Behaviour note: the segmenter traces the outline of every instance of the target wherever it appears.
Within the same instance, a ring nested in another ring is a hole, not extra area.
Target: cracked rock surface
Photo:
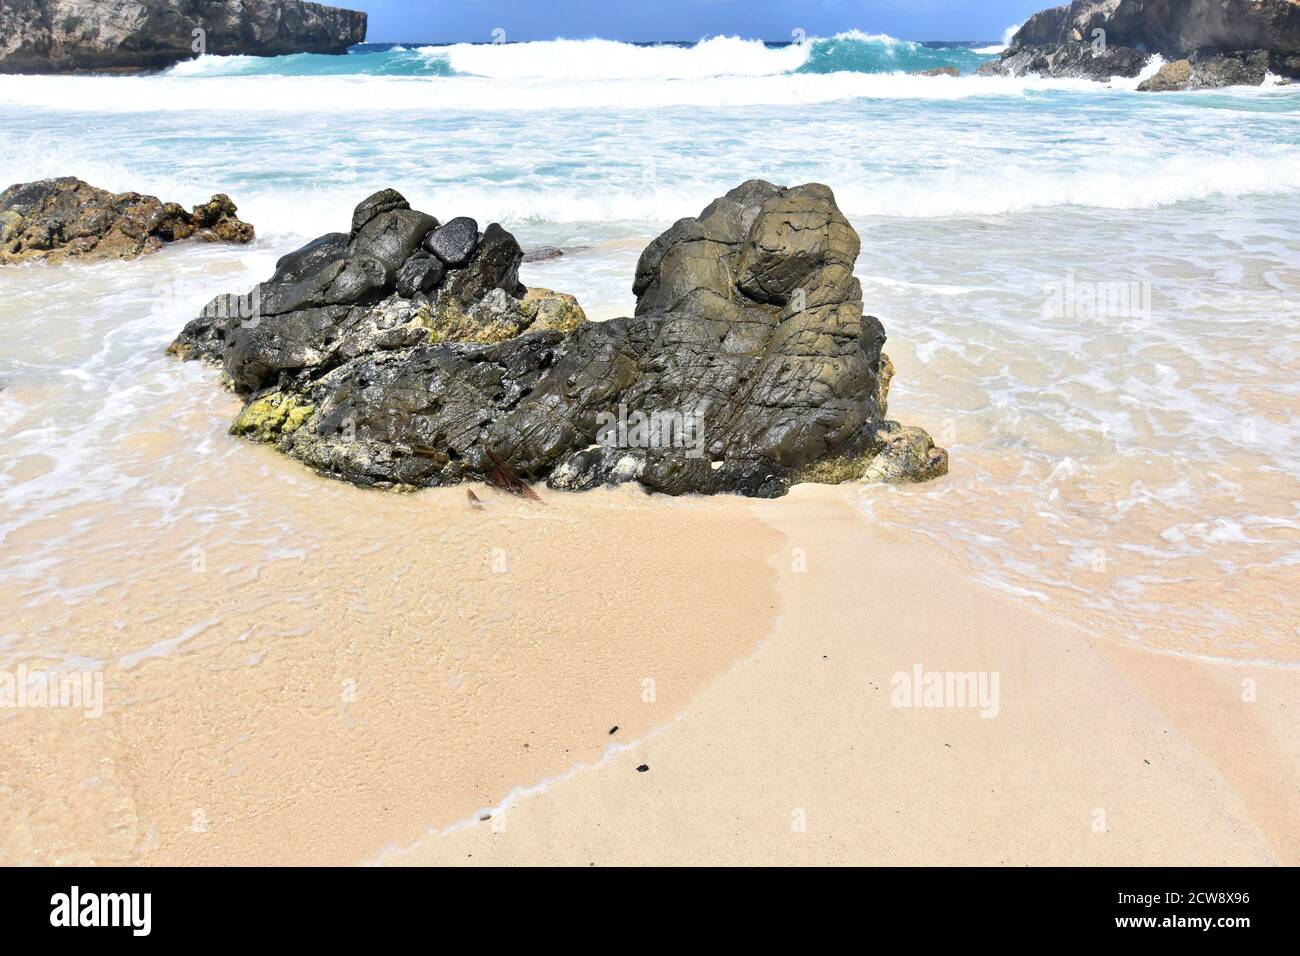
[[[245,295],[220,296],[170,346],[175,355],[221,362],[229,385],[249,399],[232,431],[273,445],[320,472],[362,485],[410,487],[444,485],[502,474],[573,491],[630,480],[666,494],[725,493],[775,497],[797,480],[924,480],[947,472],[947,455],[921,431],[884,421],[884,403],[892,368],[880,350],[886,338],[879,320],[863,313],[861,286],[851,273],[861,243],[826,186],[814,183],[789,189],[751,180],[712,202],[699,216],[680,220],[644,249],[634,276],[635,315],[589,323],[573,296],[522,287],[517,274],[523,254],[510,232],[493,223],[480,234],[474,221],[463,217],[441,224],[387,189],[358,206],[351,232],[326,235],[280,260],[274,276]]]

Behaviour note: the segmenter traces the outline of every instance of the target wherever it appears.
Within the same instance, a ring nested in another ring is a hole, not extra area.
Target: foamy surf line
[[[282,252],[346,224],[358,197],[387,184],[430,209],[471,211],[483,222],[498,221],[512,228],[585,225],[620,226],[634,234],[651,235],[674,221],[685,210],[698,210],[727,186],[710,181],[653,188],[609,184],[583,190],[520,186],[437,184],[393,175],[372,181],[329,183],[307,189],[246,189],[137,175],[114,169],[99,170],[93,163],[64,164],[61,171],[40,164],[0,165],[0,180],[23,183],[69,172],[117,191],[138,187],[194,204],[221,188],[240,196],[240,212],[259,227],[259,247],[240,253],[242,260],[256,254],[269,261]],[[1171,156],[1137,173],[1104,168],[1015,170],[985,169],[917,175],[913,180],[877,174],[836,188],[837,201],[855,222],[870,217],[910,220],[1027,214],[1040,210],[1071,207],[1116,210],[1146,210],[1192,202],[1218,202],[1255,195],[1300,194],[1300,148],[1279,146],[1270,150],[1197,157]],[[787,178],[830,178],[813,169]],[[964,294],[968,289],[927,288],[942,295]],[[897,279],[879,277],[880,284],[897,285]]]
[[[1085,207],[1115,210],[1146,210],[1189,202],[1217,202],[1252,195],[1300,194],[1300,147],[1278,147],[1273,150],[1199,157],[1171,156],[1138,173],[1097,167],[1086,169],[972,170],[953,175],[942,173],[905,180],[882,175],[846,182],[836,190],[837,200],[850,218],[931,219],[970,216],[995,216],[1066,207]],[[710,181],[655,188],[610,185],[584,190],[511,186],[438,184],[389,177],[385,182],[431,209],[472,211],[483,221],[498,221],[511,226],[577,224],[619,225],[632,232],[649,235],[670,224],[685,210],[699,210],[726,186]],[[240,204],[251,220],[263,225],[263,238],[312,239],[347,221],[358,196],[378,186],[340,184],[323,190],[248,193]],[[803,178],[818,178],[817,171],[809,171]]]
[[[37,76],[0,77],[0,105],[77,113],[308,113],[373,112],[378,103],[387,111],[541,112],[568,109],[647,109],[681,107],[738,108],[752,106],[795,106],[858,99],[885,99],[951,101],[978,97],[1005,98],[1052,91],[1099,92],[1108,88],[1085,80],[987,77],[930,77],[896,73],[840,73],[713,77],[701,79],[610,79],[599,82],[544,79],[510,80],[479,77],[315,76],[214,76],[197,80],[171,75],[140,77]]]
[[[803,71],[815,73],[848,72],[873,73],[922,70],[938,66],[953,66],[971,73],[988,55],[964,45],[923,44],[854,30],[827,37],[808,37],[796,29],[788,42],[770,42],[733,36],[711,36],[694,43],[632,43],[596,38],[503,43],[409,44],[405,45],[363,44],[342,57],[301,54],[269,58],[209,55],[172,67],[171,75],[192,77],[230,75],[324,75],[345,73],[373,75],[474,76],[507,79],[697,79],[719,76],[765,76]]]

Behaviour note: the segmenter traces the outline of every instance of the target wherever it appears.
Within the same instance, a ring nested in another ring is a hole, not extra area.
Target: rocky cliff
[[[1188,60],[1192,68],[1173,71],[1187,76],[1200,86],[1263,82],[1263,72],[1251,69],[1241,72],[1239,64],[1265,63],[1276,74],[1291,77],[1300,76],[1300,0],[1078,0],[1034,14],[1015,34],[1000,63],[992,64],[986,72],[1106,77],[1112,75],[1136,76],[1135,62],[1157,53],[1169,60]]]
[[[365,39],[367,14],[298,0],[0,0],[0,73],[56,73],[86,71],[134,72],[162,69],[205,52],[220,55],[278,55],[296,53],[341,53]]]

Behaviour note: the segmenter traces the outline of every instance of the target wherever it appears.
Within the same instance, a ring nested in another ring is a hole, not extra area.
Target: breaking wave
[[[828,38],[805,38],[778,43],[728,36],[709,37],[694,43],[637,44],[596,38],[526,42],[435,45],[361,44],[345,56],[299,55],[274,57],[206,56],[178,65],[169,72],[174,76],[307,76],[340,75],[429,77],[468,76],[502,79],[697,79],[713,77],[773,76],[791,73],[882,73],[919,71],[948,66],[970,73],[988,57],[968,44],[925,44],[851,30]]]

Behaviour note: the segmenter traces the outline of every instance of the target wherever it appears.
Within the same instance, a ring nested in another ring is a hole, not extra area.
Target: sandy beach
[[[1094,639],[1018,608],[964,579],[960,568],[856,521],[841,489],[797,488],[787,503],[753,505],[785,538],[768,560],[777,569],[782,612],[769,639],[715,682],[678,718],[631,747],[505,806],[505,824],[454,828],[384,860],[391,863],[742,864],[1178,864],[1294,864],[1300,857],[1300,808],[1296,801],[1300,745],[1293,732],[1300,680],[1295,670],[1217,664],[1132,649],[1103,636]],[[981,717],[978,709],[893,707],[891,674],[911,671],[917,662],[929,669],[1000,673],[1001,706],[996,716]],[[807,551],[806,571],[794,571],[789,556],[795,547]],[[1256,700],[1243,702],[1243,681],[1255,684]]]
[[[1295,723],[1300,677],[1294,669],[1217,663],[1127,647],[1118,635],[1087,635],[1013,605],[927,546],[872,527],[856,499],[872,488],[800,486],[785,500],[669,499],[624,489],[523,501],[478,486],[483,508],[472,508],[462,488],[389,496],[288,472],[303,494],[268,494],[258,510],[298,524],[304,552],[245,575],[236,545],[208,549],[204,569],[182,585],[154,581],[155,614],[142,584],[125,597],[155,641],[105,664],[105,715],[95,720],[67,710],[16,710],[4,721],[0,783],[5,863],[573,864],[692,863],[1294,863],[1300,854]],[[921,671],[996,673],[996,697],[958,707],[896,707],[895,675]],[[240,447],[224,477],[236,485],[289,466],[267,449]],[[184,627],[165,612],[177,587],[209,624]],[[146,561],[173,567],[187,548],[161,540]],[[85,633],[102,626],[83,605],[63,623]]]
[[[794,23],[781,5],[700,3],[690,19],[611,7],[569,31],[550,4],[532,27],[487,5],[383,4],[384,37],[348,14],[331,43],[193,48],[171,0],[126,5],[48,0],[82,14],[21,19],[28,46],[0,45],[0,865],[1300,865],[1300,84],[1300,21],[1295,0],[1209,0],[1087,8],[1085,20],[915,5],[810,4]],[[1256,33],[1222,33],[1224,2]],[[136,7],[160,10],[139,38]]]

